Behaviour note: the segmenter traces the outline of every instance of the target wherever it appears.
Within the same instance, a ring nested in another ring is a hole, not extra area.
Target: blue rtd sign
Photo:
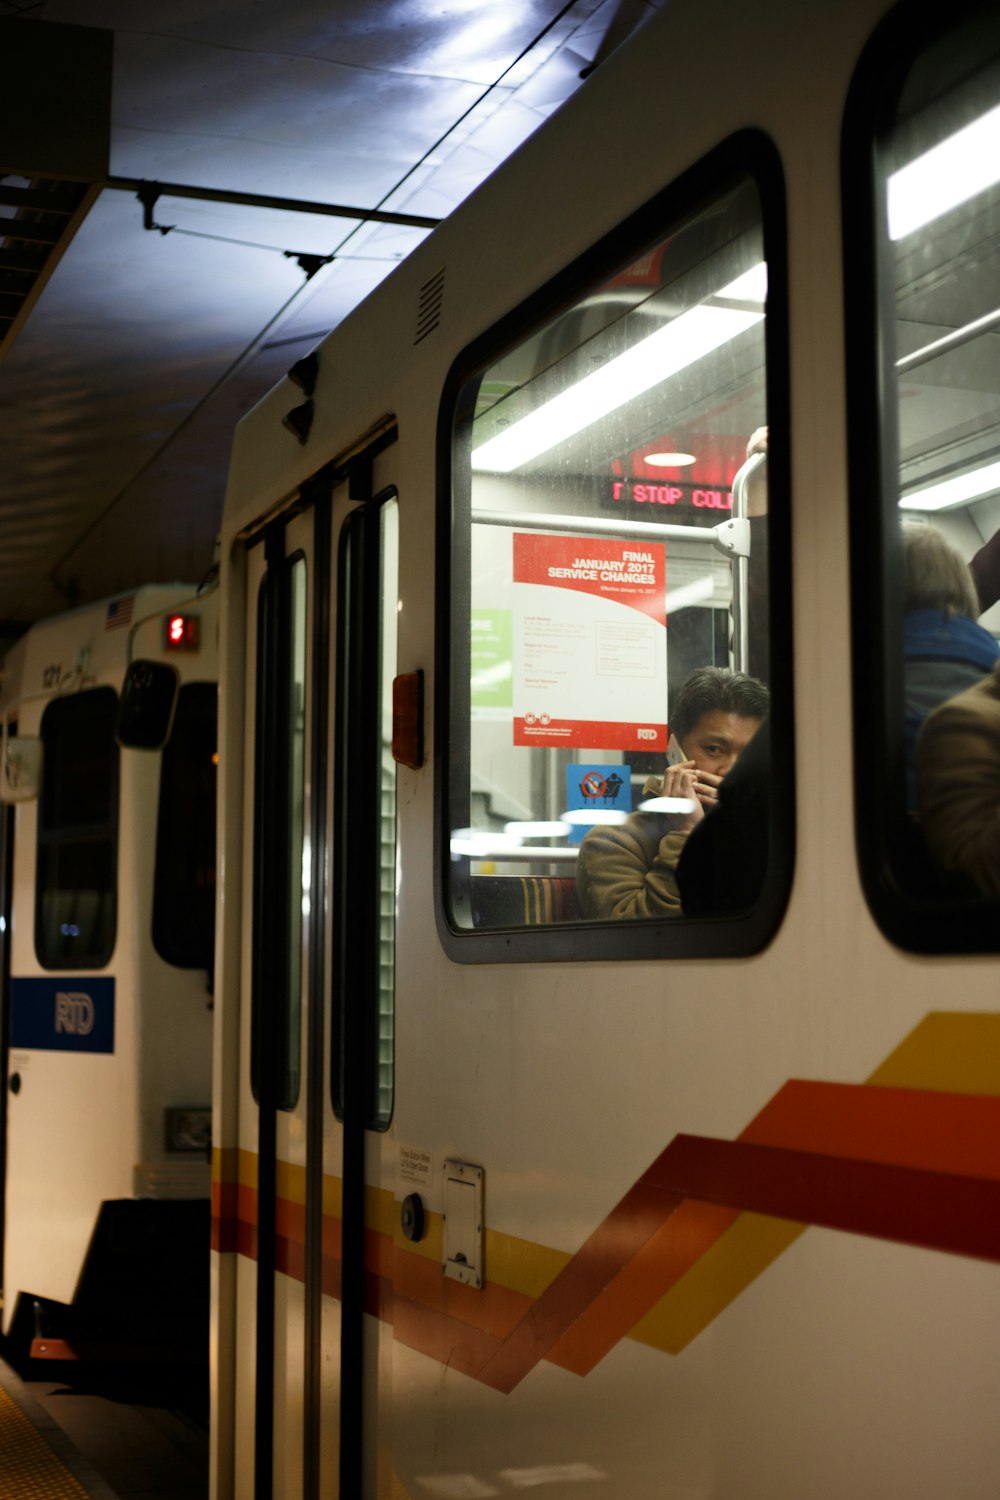
[[[51,977],[12,978],[10,1044],[12,1048],[98,1053],[114,1053],[115,981],[113,977]]]

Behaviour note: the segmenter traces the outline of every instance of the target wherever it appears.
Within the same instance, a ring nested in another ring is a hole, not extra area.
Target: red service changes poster
[[[514,644],[514,745],[555,745],[623,750],[665,750],[667,741],[666,563],[664,543],[515,532],[513,538]]]

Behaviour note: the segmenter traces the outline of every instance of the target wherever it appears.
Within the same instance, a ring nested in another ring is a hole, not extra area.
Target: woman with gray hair
[[[977,683],[992,670],[1000,653],[995,639],[975,621],[980,605],[971,571],[961,555],[937,527],[923,522],[903,521],[902,526],[904,573],[904,755],[907,807],[913,813],[917,808],[916,771],[916,740],[923,721],[934,708]]]

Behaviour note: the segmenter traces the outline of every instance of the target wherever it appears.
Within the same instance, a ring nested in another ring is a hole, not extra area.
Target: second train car
[[[217,686],[215,593],[184,584],[147,586],[34,625],[5,657],[1,696],[0,799],[2,806],[3,1108],[0,1112],[4,1331],[14,1358],[205,1364],[214,937]],[[134,749],[121,719],[122,688],[130,663],[134,673],[164,673],[173,689],[159,736]]]

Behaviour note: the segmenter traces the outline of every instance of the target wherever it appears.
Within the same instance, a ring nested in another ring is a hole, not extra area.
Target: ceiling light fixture
[[[937,511],[958,506],[983,497],[1000,488],[1000,462],[995,462],[904,495],[899,499],[899,508],[904,510]]]
[[[685,312],[517,422],[504,429],[472,451],[472,469],[506,474],[549,450],[741,334],[764,319],[763,309],[723,308],[701,304]],[[714,296],[726,299],[746,279],[742,276]]]
[[[1000,109],[998,105],[892,174],[887,182],[887,208],[890,240],[902,239],[1000,181]]]
[[[647,465],[655,467],[685,467],[696,463],[696,455],[680,452],[656,452],[644,455],[642,461]]]
[[[762,261],[757,263],[730,283],[714,294],[715,299],[724,300],[756,302],[763,304],[766,298],[768,283],[766,262]]]

